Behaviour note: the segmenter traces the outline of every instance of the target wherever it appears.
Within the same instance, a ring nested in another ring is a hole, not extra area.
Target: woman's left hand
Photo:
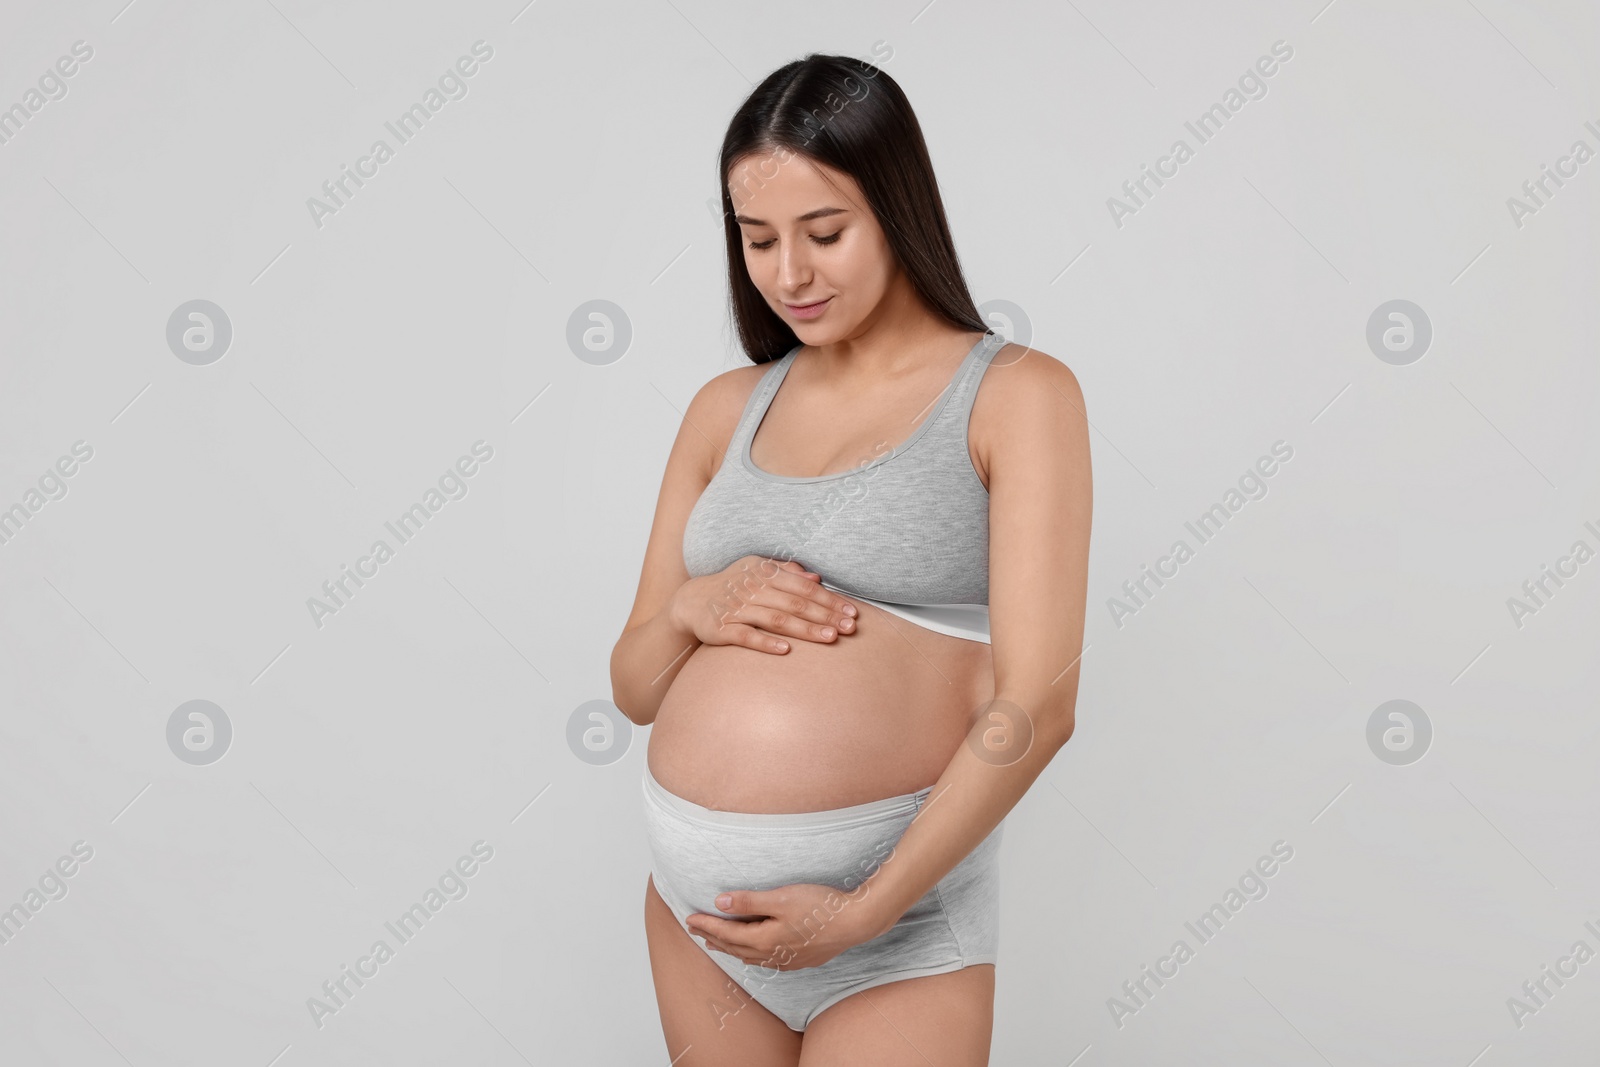
[[[869,891],[864,884],[851,894],[826,885],[796,884],[763,891],[733,890],[719,895],[715,906],[727,913],[764,916],[756,920],[735,920],[697,911],[686,919],[691,934],[705,938],[706,948],[731,955],[750,965],[785,971],[818,966],[850,948],[884,932],[865,904]]]

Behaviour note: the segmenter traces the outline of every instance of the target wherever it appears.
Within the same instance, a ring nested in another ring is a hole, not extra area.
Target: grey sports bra
[[[683,535],[683,559],[692,578],[714,573],[747,554],[797,561],[820,576],[824,586],[933,630],[972,640],[989,642],[988,581],[988,493],[972,465],[967,447],[970,413],[981,379],[1005,339],[991,330],[971,348],[933,410],[899,447],[879,446],[852,470],[814,477],[781,476],[760,469],[750,457],[750,443],[802,345],[772,363],[749,398],[720,467],[689,514]]]

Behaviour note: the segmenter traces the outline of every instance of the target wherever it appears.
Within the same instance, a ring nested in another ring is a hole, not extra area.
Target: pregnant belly
[[[936,781],[958,748],[979,705],[993,696],[991,646],[927,630],[858,600],[857,630],[826,644],[790,638],[790,652],[779,656],[739,646],[701,645],[683,666],[661,704],[650,735],[647,758],[651,774],[669,791],[703,806],[725,811],[792,812],[827,810],[913,792]]]

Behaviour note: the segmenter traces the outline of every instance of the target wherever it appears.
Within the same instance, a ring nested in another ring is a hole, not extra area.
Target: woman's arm
[[[665,693],[699,642],[686,623],[672,618],[670,608],[674,593],[689,579],[682,554],[682,536],[688,515],[721,462],[722,450],[715,442],[729,440],[740,410],[736,384],[737,372],[727,372],[699,389],[685,414],[668,457],[633,607],[609,659],[614,703],[632,723],[643,726],[653,722]]]
[[[880,935],[986,838],[1021,798],[1073,733],[1085,618],[1092,493],[1088,425],[1081,389],[1069,368],[1045,354],[1012,345],[996,354],[978,401],[997,415],[983,420],[985,432],[977,452],[987,471],[990,496],[990,612],[996,692],[934,787],[929,799],[889,856],[855,894],[866,939]]]

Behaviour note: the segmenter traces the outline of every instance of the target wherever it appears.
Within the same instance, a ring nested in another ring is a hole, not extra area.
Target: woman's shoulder
[[[1024,456],[1042,447],[1052,448],[1061,442],[1066,428],[1080,425],[1087,416],[1082,390],[1074,373],[1065,363],[1038,349],[1025,344],[1007,343],[995,352],[974,399],[969,434],[986,487],[993,462],[1006,455]]]
[[[774,361],[759,364],[747,363],[719,373],[703,384],[691,400],[689,414],[702,417],[710,423],[718,427],[725,425],[730,432],[764,376],[773,366]]]
[[[703,384],[696,392],[683,416],[685,429],[703,440],[709,453],[707,460],[714,469],[727,449],[742,417],[763,377],[776,361],[759,364],[747,363],[719,373]]]
[[[992,356],[979,397],[987,393],[999,408],[1012,409],[1031,395],[1041,390],[1048,390],[1073,403],[1082,411],[1083,399],[1081,388],[1073,371],[1061,360],[1031,345],[1009,342],[1002,345]]]

